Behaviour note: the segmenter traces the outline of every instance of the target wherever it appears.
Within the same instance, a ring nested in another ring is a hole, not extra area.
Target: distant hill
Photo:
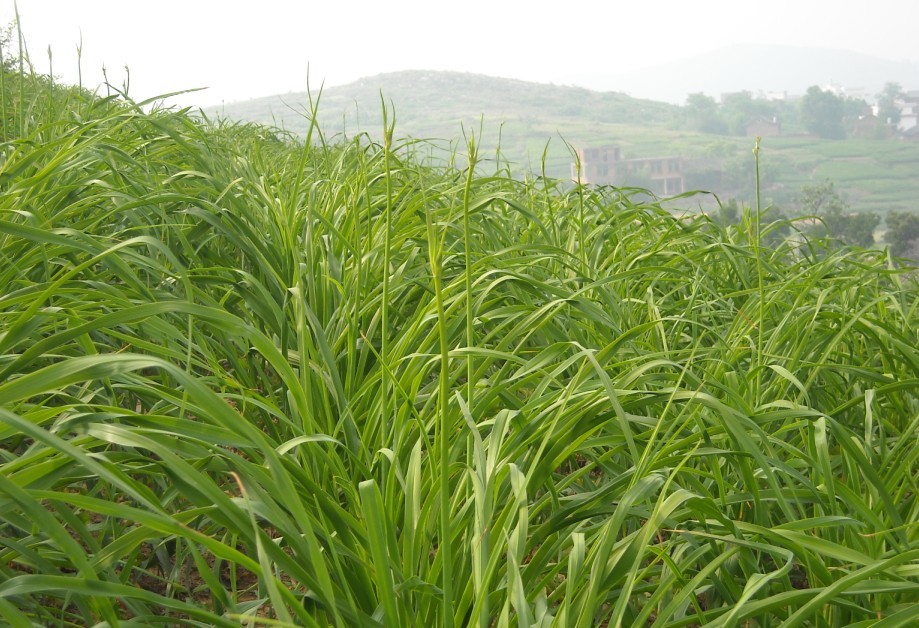
[[[495,149],[500,132],[502,147],[507,155],[518,160],[535,150],[538,154],[552,137],[560,145],[559,132],[567,141],[583,143],[593,141],[597,128],[612,125],[662,127],[671,123],[680,110],[671,104],[633,98],[621,93],[592,91],[581,87],[550,85],[469,73],[425,71],[404,71],[368,77],[346,85],[327,88],[312,95],[320,97],[318,121],[327,138],[344,132],[352,136],[365,131],[378,138],[382,129],[381,97],[394,108],[397,121],[396,135],[447,140],[461,136],[463,127],[478,134],[480,122],[485,131],[482,147]],[[278,126],[301,134],[308,126],[308,93],[302,92],[262,98],[210,108],[206,112],[240,120],[250,120]]]
[[[871,95],[878,93],[886,82],[898,82],[906,88],[919,89],[919,64],[883,59],[852,51],[782,46],[745,44],[734,45],[634,72],[618,74],[572,74],[567,80],[602,90],[614,90],[640,97],[680,104],[684,103],[688,93],[701,92],[717,97],[722,93],[742,91],[786,91],[792,94],[803,94],[810,85],[825,86],[831,82],[847,88],[861,88]]]

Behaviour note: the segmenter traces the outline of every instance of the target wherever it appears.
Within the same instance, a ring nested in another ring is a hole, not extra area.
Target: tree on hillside
[[[828,180],[821,184],[813,186],[804,186],[799,200],[801,212],[817,217],[822,221],[822,225],[817,225],[809,230],[810,234],[819,237],[833,237],[847,244],[863,247],[870,247],[874,242],[874,231],[880,222],[880,218],[875,212],[853,212],[844,197],[836,191],[833,183]]]
[[[729,132],[733,135],[742,136],[746,134],[746,127],[750,122],[759,117],[770,118],[777,117],[778,113],[774,103],[764,100],[754,99],[749,90],[736,93],[728,94],[723,97],[722,108],[722,115],[728,127]]]
[[[871,113],[871,107],[864,99],[846,98],[841,100],[843,109],[843,124],[847,133],[855,129],[856,124],[862,117]]]
[[[900,84],[895,82],[888,82],[877,96],[878,100],[878,119],[883,123],[887,123],[895,125],[899,123],[901,118],[901,114],[900,110],[896,105],[896,100],[902,96],[902,88]]]
[[[18,60],[18,56],[12,52],[12,38],[16,23],[12,22],[5,27],[0,28],[0,67],[5,70],[9,71],[13,71]]]
[[[741,210],[736,199],[732,198],[725,203],[719,203],[718,211],[713,214],[712,218],[715,222],[724,227],[738,223],[741,217]]]
[[[885,235],[885,240],[890,246],[891,254],[898,256],[912,256],[914,251],[919,249],[919,214],[904,212],[890,211],[886,219],[888,229]],[[919,257],[914,258],[919,262]]]
[[[723,134],[727,132],[727,125],[721,116],[716,100],[702,93],[693,93],[688,96],[684,110],[687,128],[701,132]]]
[[[845,109],[843,100],[831,92],[822,90],[816,86],[811,86],[807,91],[806,95],[801,99],[801,120],[806,130],[824,139],[844,139],[846,134],[843,119]]]
[[[827,213],[841,213],[849,210],[849,204],[836,189],[833,181],[827,180],[820,184],[811,186],[803,186],[799,199],[800,208],[805,215],[821,216]]]

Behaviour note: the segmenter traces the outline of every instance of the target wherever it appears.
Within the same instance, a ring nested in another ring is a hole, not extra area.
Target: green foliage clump
[[[722,99],[723,112],[730,134],[737,136],[746,136],[746,128],[749,123],[757,119],[778,119],[782,108],[779,104],[762,99],[754,99],[751,93],[747,91],[737,93],[727,94]]]
[[[875,212],[852,212],[848,203],[836,190],[833,182],[828,180],[821,184],[803,187],[800,199],[801,214],[818,217],[821,223],[810,230],[811,235],[818,237],[833,237],[845,244],[863,247],[868,247],[874,244],[874,232],[881,220]]]
[[[884,125],[891,125],[895,126],[901,121],[901,109],[897,107],[896,102],[904,94],[900,83],[886,83],[883,90],[877,95],[878,101],[878,112],[877,117],[880,123]]]
[[[686,119],[685,125],[688,129],[701,132],[721,134],[727,132],[728,128],[720,113],[718,106],[714,99],[701,93],[695,93],[688,96],[684,110]]]
[[[915,497],[919,423],[919,292],[907,275],[870,250],[829,250],[748,209],[719,225],[700,214],[673,214],[633,189],[577,187],[543,177],[520,180],[489,168],[472,139],[450,169],[421,165],[424,144],[399,140],[385,108],[383,143],[361,135],[330,144],[313,123],[304,141],[264,127],[216,122],[159,106],[53,88],[24,78],[21,98],[4,98],[4,119],[17,120],[16,135],[0,144],[0,584],[0,618],[10,626],[133,624],[365,626],[538,625],[828,625],[907,624],[919,615],[919,506]]]
[[[898,256],[909,256],[919,261],[919,215],[912,213],[890,211],[886,217],[887,230],[885,239],[891,246],[891,252]]]
[[[800,102],[801,120],[805,129],[823,139],[843,139],[847,134],[843,123],[844,109],[844,100],[829,91],[825,91],[816,86],[811,86]]]

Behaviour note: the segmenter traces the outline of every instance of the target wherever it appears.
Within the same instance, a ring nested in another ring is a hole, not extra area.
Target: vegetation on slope
[[[449,120],[451,134],[461,121],[477,126],[479,118],[528,124],[548,120],[585,119],[640,125],[666,125],[674,119],[680,108],[665,103],[633,98],[618,92],[598,92],[575,86],[550,85],[469,73],[414,70],[390,73],[364,78],[349,84],[324,90],[323,105],[319,112],[319,124],[329,132],[340,129],[356,134],[362,132],[378,133],[382,127],[382,113],[378,105],[381,91],[396,104],[401,117],[412,120],[412,132],[421,138],[426,130],[435,139],[445,138],[443,124]],[[281,96],[267,97],[224,106],[227,112],[245,111],[249,116],[266,120],[294,111],[309,113],[310,94],[304,92]],[[292,131],[305,132],[309,126],[308,116],[285,116]]]
[[[198,123],[184,113],[67,91],[5,75],[4,120],[16,120],[16,136],[0,145],[0,617],[12,626],[185,623],[201,625],[555,625],[904,625],[919,618],[919,503],[916,499],[919,417],[919,293],[910,278],[878,252],[824,249],[821,244],[775,236],[790,225],[765,223],[752,211],[728,228],[700,216],[677,217],[627,190],[583,188],[478,168],[476,142],[468,143],[464,169],[427,167],[414,158],[424,145],[398,141],[388,119],[382,143],[362,135],[328,145],[314,126],[304,142],[255,125]]]
[[[765,138],[763,158],[763,187],[767,197],[789,212],[800,212],[799,197],[802,187],[832,180],[857,211],[872,211],[884,216],[889,210],[917,212],[919,181],[914,175],[919,158],[919,143],[876,139],[823,140],[802,135],[805,129],[797,122],[797,103],[764,103],[736,95],[720,108],[710,99],[708,114],[690,102],[683,108],[610,92],[602,93],[574,87],[547,85],[470,74],[416,71],[386,74],[323,90],[317,118],[320,126],[330,137],[341,133],[352,137],[364,132],[381,141],[382,120],[379,104],[381,93],[396,109],[402,136],[437,139],[436,147],[425,147],[443,165],[463,143],[461,125],[477,131],[481,159],[506,162],[519,177],[529,172],[568,179],[573,158],[571,147],[618,145],[626,158],[678,155],[693,162],[687,165],[687,186],[716,191],[725,199],[733,196],[752,205],[753,170],[750,152],[754,139],[736,136],[755,115],[779,116],[787,136]],[[208,109],[209,113],[237,120],[275,124],[302,136],[311,126],[310,94],[303,92],[246,101]],[[720,135],[704,132],[712,123],[736,135]],[[715,205],[707,199],[696,199],[711,210]],[[717,183],[711,182],[714,167]]]

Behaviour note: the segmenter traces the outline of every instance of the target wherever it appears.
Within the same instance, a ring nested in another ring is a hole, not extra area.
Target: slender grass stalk
[[[25,83],[26,79],[25,64],[27,58],[19,13],[18,10],[18,4],[14,3],[14,10],[18,44],[18,76],[19,96],[18,105],[15,110],[18,114],[18,132],[17,137],[21,138],[25,137],[25,133],[24,118],[26,110],[25,103]]]
[[[6,82],[7,74],[6,70],[7,66],[7,61],[4,55],[4,46],[0,46],[0,102],[3,108],[2,115],[0,118],[0,129],[2,129],[2,141],[5,142],[10,139],[10,135],[7,123],[8,106],[7,104],[9,96],[7,95]]]
[[[471,240],[470,209],[472,189],[478,158],[475,136],[471,136],[467,143],[467,168],[465,184],[463,190],[463,242],[464,266],[465,320],[466,324],[465,335],[466,346],[470,349],[475,347],[473,297],[473,281],[472,252],[473,244]],[[467,391],[466,395],[467,403],[473,404],[475,384],[472,351],[466,355],[466,385]]]
[[[444,301],[443,270],[443,236],[438,236],[437,228],[430,214],[425,214],[432,285],[435,297],[437,333],[439,344],[439,361],[435,439],[435,446],[437,451],[436,470],[439,511],[438,542],[437,551],[441,561],[441,587],[443,594],[443,604],[441,618],[444,626],[453,626],[453,556],[451,542],[453,533],[450,482],[450,438],[451,434],[449,413],[450,362],[446,310]]]
[[[380,313],[381,327],[381,357],[384,367],[382,373],[381,410],[380,427],[390,436],[383,441],[394,440],[395,427],[390,409],[390,374],[389,365],[391,364],[390,345],[391,262],[393,219],[393,186],[391,164],[394,128],[396,123],[395,116],[390,122],[388,109],[381,93],[381,103],[383,115],[383,156],[385,175],[385,205],[383,215],[384,240],[382,262],[382,300]]]
[[[760,165],[760,149],[761,137],[756,137],[753,151],[754,157],[756,207],[754,227],[754,251],[757,261],[757,278],[759,295],[758,302],[759,311],[758,318],[760,323],[757,327],[757,344],[756,349],[757,353],[755,394],[758,401],[760,399],[762,382],[761,373],[764,367],[763,360],[763,327],[765,319],[765,311],[766,303],[763,280],[762,257],[762,240],[761,225],[762,215]]]

